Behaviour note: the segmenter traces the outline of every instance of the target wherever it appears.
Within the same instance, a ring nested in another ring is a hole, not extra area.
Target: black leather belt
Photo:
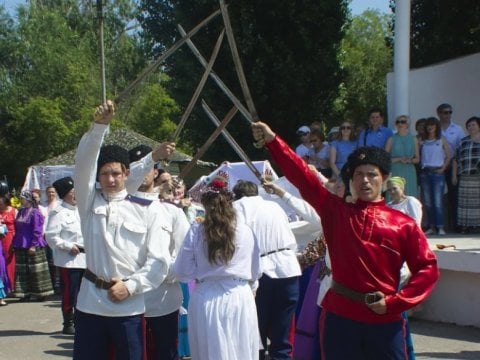
[[[91,282],[95,284],[95,287],[106,290],[110,289],[114,284],[114,282],[112,281],[108,281],[96,275],[88,269],[86,269],[84,273],[84,278]]]
[[[80,247],[77,246],[78,249],[80,253],[85,253],[85,252],[84,248]]]
[[[360,302],[366,304],[371,304],[381,299],[380,295],[373,292],[369,293],[363,293],[352,290],[340,284],[333,280],[332,279],[331,285],[331,289],[336,293],[352,300]]]
[[[281,252],[286,250],[290,250],[290,248],[282,248],[280,249],[274,250],[261,254],[260,257],[268,256],[269,255],[274,253]]]

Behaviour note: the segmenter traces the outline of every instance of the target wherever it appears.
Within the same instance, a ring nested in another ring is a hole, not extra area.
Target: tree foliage
[[[381,14],[377,11],[368,10],[360,15],[354,16],[346,31],[345,37],[342,41],[339,56],[340,62],[345,73],[345,78],[340,87],[340,95],[336,101],[336,112],[342,114],[344,118],[348,118],[359,124],[363,124],[366,120],[368,111],[373,107],[378,107],[386,109],[386,75],[392,68],[392,50],[387,40],[390,34],[390,19],[388,15]]]
[[[412,0],[411,7],[412,11],[411,24],[411,68],[424,66],[473,53],[480,51],[480,2],[476,0]]]
[[[0,122],[0,163],[1,175],[7,174],[11,183],[18,186],[22,184],[27,167],[73,148],[90,124],[94,107],[101,102],[101,85],[98,36],[98,22],[96,10],[90,1],[64,0],[31,1],[18,9],[16,21],[0,7]],[[118,0],[107,4],[104,20],[107,97],[113,98],[142,71],[147,61],[137,32],[128,31],[138,9],[132,0]],[[145,102],[149,96],[155,96],[155,101],[150,101],[150,110],[161,115],[157,128],[153,130],[153,135],[162,136],[173,128],[167,117],[175,104],[158,83],[156,92],[141,92]],[[120,106],[115,123],[122,127],[129,122],[135,125],[137,120],[131,117],[144,115],[140,111],[130,112],[131,106],[137,99],[133,97]],[[143,129],[148,137],[150,128],[137,126],[136,130]]]
[[[239,0],[230,3],[228,8],[234,33],[249,86],[260,117],[271,124],[283,136],[291,141],[295,139],[295,129],[300,125],[317,120],[331,121],[332,104],[337,95],[338,84],[342,75],[337,58],[337,54],[347,14],[347,0],[328,1],[252,0]],[[173,0],[167,1],[141,0],[141,6],[143,11],[140,20],[144,32],[143,36],[156,56],[180,38],[175,25],[180,24],[188,31],[219,7],[218,0]],[[170,89],[183,110],[191,97],[203,70],[189,49],[184,45],[164,66],[172,81]],[[243,98],[232,60],[230,50],[225,41],[213,69],[239,98]],[[200,146],[214,127],[197,105],[196,111],[188,122],[182,138]],[[223,25],[222,19],[218,16],[192,39],[207,60],[210,56],[213,46]],[[221,120],[232,105],[214,84],[209,80],[202,95]],[[236,117],[228,129],[246,150],[253,152],[247,122]],[[215,143],[213,150],[205,155],[215,161],[224,160],[232,152],[220,141]]]

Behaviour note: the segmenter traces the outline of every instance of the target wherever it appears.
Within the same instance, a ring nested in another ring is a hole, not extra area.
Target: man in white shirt
[[[290,228],[287,215],[277,203],[265,200],[258,195],[258,188],[254,183],[240,180],[233,188],[235,196],[234,208],[237,212],[237,221],[244,221],[252,230],[257,240],[260,251],[260,266],[263,274],[259,281],[259,285],[256,294],[256,300],[259,328],[264,350],[260,350],[260,360],[265,359],[265,351],[268,347],[269,359],[290,359],[293,348],[291,341],[291,334],[294,315],[299,295],[299,286],[298,279],[301,274],[301,270],[296,255],[296,240]],[[270,346],[267,346],[267,336],[270,341]]]
[[[442,134],[446,139],[449,145],[451,155],[455,154],[455,150],[462,138],[466,136],[462,127],[452,121],[452,117],[453,109],[451,105],[446,103],[443,103],[438,106],[436,110],[441,126]],[[448,204],[446,204],[446,208],[449,213],[447,217],[448,226],[451,230],[455,229],[457,222],[457,186],[452,184],[452,167],[450,162],[445,173],[445,179],[448,191],[447,196]]]
[[[178,360],[178,326],[179,312],[183,299],[182,291],[178,282],[173,276],[170,268],[168,278],[158,287],[145,293],[145,315],[147,330],[147,351],[149,351],[149,360]],[[170,266],[172,266],[182,243],[190,227],[189,223],[182,209],[172,204],[160,201],[158,192],[154,192],[154,181],[158,174],[158,170],[154,168],[153,163],[141,160],[145,157],[151,156],[152,149],[145,145],[139,145],[129,151],[130,162],[138,162],[146,166],[131,165],[129,183],[137,183],[143,179],[134,195],[140,198],[152,200],[155,204],[163,225],[170,237],[169,239],[158,238],[158,241],[168,241],[171,260]],[[164,143],[159,146],[164,148],[165,156],[174,148],[174,143]]]
[[[79,360],[106,359],[112,346],[118,359],[142,359],[144,355],[144,339],[142,321],[145,309],[143,293],[158,287],[167,276],[170,260],[168,241],[158,241],[159,238],[169,239],[169,235],[158,215],[151,201],[135,197],[127,194],[125,184],[129,171],[129,162],[128,151],[116,145],[101,146],[114,112],[113,103],[109,101],[96,109],[92,128],[83,136],[77,149],[74,178],[77,196],[77,204],[81,222],[87,265],[77,301],[76,326],[73,359]],[[100,190],[95,187],[96,179],[100,185]]]
[[[74,310],[76,303],[81,281],[86,267],[86,261],[82,234],[80,224],[80,220],[76,204],[74,185],[72,177],[65,177],[55,181],[52,188],[54,189],[62,201],[50,211],[45,232],[45,237],[49,245],[53,252],[54,265],[58,267],[60,275],[60,285],[62,296],[63,334],[72,335],[75,333],[74,322]]]

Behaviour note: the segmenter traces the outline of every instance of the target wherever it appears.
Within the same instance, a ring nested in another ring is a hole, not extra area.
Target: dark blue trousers
[[[139,315],[119,317],[109,317],[85,313],[78,310],[75,313],[75,336],[73,360],[103,360],[108,359],[109,350],[112,346],[115,350],[116,360],[142,360],[144,356],[144,347],[143,314]]]
[[[62,293],[62,312],[65,314],[69,314],[73,313],[77,300],[77,296],[80,289],[80,285],[83,277],[84,269],[72,268],[67,268],[59,267],[60,277],[60,285]]]
[[[268,347],[269,359],[275,360],[292,359],[292,344],[291,333],[294,316],[299,294],[299,286],[298,277],[294,277],[279,279],[273,279],[263,274],[259,281],[259,286],[255,296],[260,334],[263,346],[266,350],[267,346],[267,336],[270,340],[270,346]],[[265,359],[265,352],[263,349],[260,353],[260,360]]]
[[[154,317],[145,317],[147,329],[150,333],[147,338],[149,342],[151,339],[153,344],[147,344],[147,348],[152,345],[154,357],[148,360],[179,360],[178,349],[178,324],[179,312],[178,310],[164,316]]]
[[[405,321],[401,320],[394,322],[382,324],[372,324],[354,321],[334,314],[323,309],[321,314],[320,323],[321,348],[323,360],[370,360],[374,359],[403,360],[407,360],[407,352],[405,338]]]

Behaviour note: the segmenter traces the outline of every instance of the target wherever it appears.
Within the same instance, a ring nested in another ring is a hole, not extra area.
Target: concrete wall
[[[410,70],[409,76],[410,108],[409,114],[412,126],[418,118],[436,116],[436,107],[442,103],[450,103],[453,108],[452,120],[463,126],[468,118],[475,115],[480,117],[480,53],[459,58],[422,68]],[[389,127],[394,128],[393,99],[394,95],[394,80],[393,73],[388,73],[387,78],[387,100]],[[410,129],[414,134],[414,125]]]
[[[432,293],[412,316],[428,320],[452,323],[459,325],[480,327],[480,236],[442,237],[429,238],[429,242],[437,257],[438,265],[440,269],[440,278]],[[440,250],[436,249],[436,244],[455,244],[457,249]]]

